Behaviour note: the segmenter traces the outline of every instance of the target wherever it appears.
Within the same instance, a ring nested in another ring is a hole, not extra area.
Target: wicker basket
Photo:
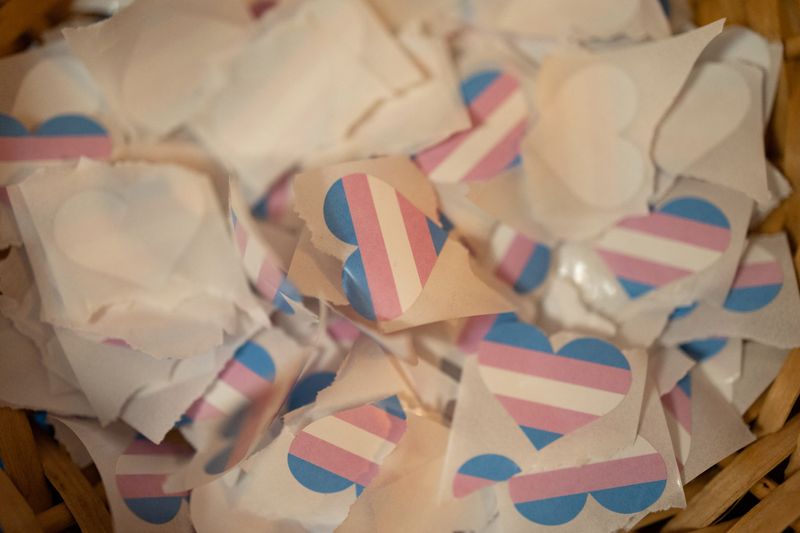
[[[654,513],[640,523],[639,528],[650,531],[780,532],[788,528],[800,531],[800,415],[795,408],[800,390],[800,351],[800,347],[791,352],[771,386],[743,416],[759,438],[748,447],[727,458],[686,486],[688,508]],[[94,532],[111,531],[111,520],[99,476],[94,466],[80,470],[52,437],[33,423],[30,413],[0,408],[0,453],[4,466],[0,471],[0,527],[4,533],[75,530]],[[697,23],[702,24],[724,17],[731,23],[748,26],[773,40],[784,41],[785,55],[774,112],[767,134],[768,153],[796,189],[800,188],[800,0],[694,0]],[[0,0],[0,56],[18,50],[69,13],[69,0]],[[793,193],[762,224],[760,231],[766,233],[786,230],[795,251],[800,243],[800,195]],[[800,271],[800,253],[795,252],[795,267]]]

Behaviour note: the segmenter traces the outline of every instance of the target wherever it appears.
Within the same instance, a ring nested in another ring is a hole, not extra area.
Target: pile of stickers
[[[102,477],[116,530],[124,532],[319,531],[447,532],[612,531],[631,528],[650,512],[685,506],[684,484],[755,439],[740,417],[777,374],[789,349],[800,345],[800,300],[787,237],[750,231],[791,191],[787,180],[765,158],[763,136],[775,96],[782,49],[747,29],[717,23],[694,28],[687,2],[648,0],[136,0],[120,10],[116,1],[76,0],[78,16],[48,34],[45,43],[0,61],[0,403],[48,412],[47,425],[79,465],[95,463]]]

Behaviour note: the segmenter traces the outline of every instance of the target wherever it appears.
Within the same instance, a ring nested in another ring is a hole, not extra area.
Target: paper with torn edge
[[[313,244],[323,252],[331,254],[343,262],[342,284],[349,302],[362,317],[376,321],[380,329],[388,332],[445,319],[510,310],[510,306],[501,295],[481,279],[471,264],[466,249],[448,235],[438,222],[435,195],[426,179],[407,158],[393,157],[336,165],[300,174],[295,179],[296,208],[311,230]]]
[[[186,463],[179,466],[165,482],[165,490],[189,489],[210,482],[235,467],[253,452],[264,434],[288,400],[288,395],[306,365],[308,350],[302,348],[280,330],[272,329],[260,333],[240,347],[203,396],[195,401],[185,414],[179,429],[198,450]]]
[[[11,190],[12,201],[42,296],[44,320],[78,330],[99,341],[106,338],[121,339],[128,345],[159,357],[184,357],[220,346],[225,332],[238,334],[266,321],[237,266],[238,261],[211,186],[206,177],[176,166],[123,163],[112,166],[83,159],[76,168],[41,170]],[[193,331],[193,337],[174,338],[176,327]],[[89,321],[100,309],[103,318]]]
[[[506,322],[494,326],[479,345],[477,358],[468,358],[464,368],[441,491],[443,497],[462,497],[478,489],[506,479],[533,464],[557,464],[586,457],[585,441],[602,437],[621,447],[632,444],[636,434],[646,373],[646,355],[643,351],[621,352],[614,346],[600,339],[563,334],[553,337],[553,343],[561,346],[557,350],[537,327],[518,322]],[[508,474],[505,478],[476,479],[470,472],[492,464],[498,454],[512,461],[518,468],[500,469]]]
[[[249,204],[257,201],[283,172],[294,166],[309,153],[330,145],[343,138],[358,121],[379,102],[391,95],[391,91],[357,56],[340,38],[332,39],[329,32],[321,31],[307,21],[305,15],[317,3],[304,3],[299,10],[280,20],[252,41],[233,62],[228,86],[216,96],[205,111],[191,120],[190,127],[208,149],[237,172],[241,180],[245,199]],[[362,43],[369,50],[369,43]]]
[[[759,69],[744,64],[704,62],[695,67],[681,93],[659,127],[654,141],[653,156],[657,165],[672,174],[697,178],[741,191],[760,203],[768,203],[771,195],[767,184],[766,163],[762,129],[762,73]]]
[[[70,47],[88,69],[94,81],[101,89],[115,115],[127,125],[129,131],[147,137],[167,134],[203,108],[226,83],[225,66],[247,41],[252,31],[251,19],[243,3],[223,4],[206,0],[183,0],[166,4],[151,0],[145,0],[133,4],[106,21],[84,27],[67,29],[63,32]],[[97,42],[108,43],[99,48]]]
[[[674,457],[664,415],[652,382],[647,387],[639,433],[633,443],[623,447],[616,447],[609,450],[601,437],[591,440],[591,448],[596,454],[587,460],[579,460],[556,467],[548,466],[532,468],[512,477],[508,482],[494,487],[500,512],[500,527],[505,531],[581,531],[600,528],[609,531],[629,528],[649,512],[674,507],[683,507],[685,503],[680,476]]]
[[[74,432],[89,452],[101,476],[111,512],[115,530],[122,531],[140,531],[144,533],[158,533],[189,530],[191,526],[188,509],[188,490],[169,494],[163,490],[162,485],[167,473],[172,469],[178,458],[192,452],[185,442],[171,441],[156,445],[140,436],[123,424],[116,423],[102,429],[95,421],[63,417],[56,419]]]
[[[689,313],[679,318],[672,320],[663,337],[664,342],[672,344],[709,336],[735,336],[782,348],[790,348],[800,344],[800,330],[797,323],[800,312],[800,297],[786,234],[773,235],[753,236],[744,253],[729,291],[721,305],[703,301]]]
[[[566,0],[555,2],[548,0],[506,0],[500,1],[472,0],[470,12],[476,24],[504,32],[555,38],[571,38],[576,40],[607,39],[624,36],[641,39],[649,35],[653,37],[664,37],[670,34],[665,16],[655,0],[626,0],[622,1]],[[645,24],[642,17],[658,17],[658,22]],[[648,29],[655,30],[652,34]]]
[[[698,55],[711,39],[721,31],[721,21],[691,32],[665,40],[597,53],[582,51],[561,52],[548,57],[542,66],[537,84],[536,107],[543,114],[522,144],[522,160],[527,175],[529,207],[537,220],[558,237],[580,239],[595,235],[625,215],[645,212],[648,198],[653,189],[654,168],[648,156],[655,129],[682,87]],[[595,94],[579,81],[594,78],[603,90]],[[654,57],[664,58],[655,77],[650,66]],[[607,179],[591,179],[598,167]],[[576,114],[579,105],[590,111],[585,117]],[[567,114],[577,122],[566,127]],[[598,141],[608,149],[594,150]],[[590,163],[587,171],[581,165]],[[623,99],[621,89],[628,96]]]
[[[714,388],[708,381],[699,365],[677,384],[674,389],[662,397],[662,402],[672,437],[676,457],[680,463],[683,482],[687,483],[722,459],[756,439],[741,419],[740,415]]]
[[[770,385],[780,370],[789,351],[785,349],[775,348],[754,342],[745,342],[743,349],[741,376],[734,385],[733,404],[740,414],[744,413]]]

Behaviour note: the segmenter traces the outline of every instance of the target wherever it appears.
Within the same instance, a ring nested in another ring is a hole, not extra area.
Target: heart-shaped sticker
[[[724,303],[725,309],[735,312],[744,313],[756,311],[770,304],[779,294],[783,286],[784,281],[782,267],[775,257],[765,248],[757,244],[750,244],[740,263],[731,288]]]
[[[10,162],[77,159],[83,157],[102,159],[109,157],[112,151],[112,143],[107,131],[95,121],[82,115],[60,115],[52,118],[41,124],[37,130],[31,132],[14,117],[0,113],[0,162]]]
[[[681,468],[686,464],[690,449],[692,430],[692,406],[691,375],[687,373],[675,386],[671,391],[661,397],[662,404],[673,444],[676,450],[676,457]]]
[[[519,322],[501,324],[492,328],[478,346],[478,366],[480,375],[489,390],[516,422],[533,445],[539,449],[612,411],[626,397],[632,382],[632,373],[628,360],[615,346],[596,338],[579,338],[568,343],[556,352],[543,332],[534,326]]]
[[[489,179],[520,163],[519,148],[528,124],[528,107],[520,84],[511,74],[495,70],[477,72],[464,80],[461,86],[462,96],[469,110],[473,125],[470,129],[456,134],[443,141],[416,154],[415,159],[418,165],[435,183],[452,183],[464,181],[479,181]]]
[[[359,248],[344,261],[342,283],[345,294],[354,309],[361,315],[370,320],[388,321],[397,318],[410,308],[422,291],[447,238],[445,230],[426,216],[404,196],[382,180],[366,174],[360,173],[345,176],[336,181],[327,192],[324,203],[324,219],[331,232],[339,239]]]
[[[549,246],[535,241],[505,225],[500,225],[495,231],[491,240],[491,255],[497,265],[495,271],[496,275],[511,285],[517,293],[528,294],[540,287],[545,280],[549,271],[551,259],[551,251]]]
[[[716,206],[704,199],[693,197],[680,197],[669,201],[647,215],[629,217],[620,221],[606,232],[596,241],[594,248],[613,273],[629,297],[635,299],[653,290],[701,272],[715,263],[727,251],[731,238],[730,224],[724,213]]]
[[[163,284],[185,252],[199,228],[206,213],[206,200],[203,190],[187,180],[195,180],[194,176],[176,177],[148,176],[128,185],[106,189],[93,188],[81,191],[66,200],[54,215],[53,234],[58,248],[72,261],[88,269],[119,278],[144,287],[157,287]]]
[[[519,467],[511,460],[501,455],[493,454],[483,454],[472,458],[465,462],[458,470],[453,482],[453,495],[457,498],[462,498],[478,490],[509,479],[521,471]]]
[[[358,495],[373,480],[385,458],[392,452],[406,430],[406,416],[397,397],[393,396],[383,400],[359,407],[342,411],[330,416],[314,421],[297,434],[290,445],[288,456],[288,465],[292,474],[299,483],[310,490],[321,493],[333,493],[343,491],[354,485]]]
[[[624,70],[609,64],[594,64],[577,70],[563,82],[543,113],[541,123],[534,128],[532,139],[542,157],[573,194],[589,205],[604,208],[612,208],[625,202],[638,190],[645,177],[645,161],[640,149],[626,137],[626,129],[635,119],[638,108],[639,94],[636,84]]]
[[[138,435],[118,459],[116,465],[116,483],[120,494],[128,508],[140,519],[152,524],[165,524],[172,520],[179,512],[184,502],[188,499],[189,491],[165,492],[163,487],[168,477],[182,460],[192,456],[193,450],[184,442],[174,442],[166,440],[160,444],[154,444],[142,435]]]
[[[578,516],[584,507],[589,495],[603,507],[615,513],[630,514],[644,511],[661,497],[667,483],[667,472],[664,459],[643,437],[637,436],[634,444],[607,460],[593,460],[581,466],[517,475],[509,480],[509,494],[518,512],[531,522],[551,526],[565,524]]]

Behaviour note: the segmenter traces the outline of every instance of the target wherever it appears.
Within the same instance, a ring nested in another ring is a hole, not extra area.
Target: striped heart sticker
[[[519,467],[511,460],[503,456],[495,454],[484,454],[472,458],[465,462],[458,470],[453,482],[453,495],[457,498],[462,498],[478,490],[509,479],[521,471]]]
[[[388,321],[401,316],[416,301],[428,279],[447,238],[445,230],[428,218],[404,196],[385,182],[370,175],[360,173],[345,176],[336,181],[327,192],[324,203],[324,218],[329,229],[340,240],[359,248],[344,261],[342,283],[345,294],[352,307],[361,315],[370,320]]]
[[[496,176],[503,171],[520,163],[519,148],[527,126],[529,111],[521,86],[512,75],[496,70],[476,72],[461,84],[462,96],[469,110],[473,125],[470,129],[456,134],[443,141],[416,154],[415,159],[418,165],[434,182],[443,183],[486,180]]]
[[[343,491],[355,484],[357,495],[373,480],[385,458],[392,452],[406,430],[406,416],[397,397],[393,396],[377,402],[348,410],[314,421],[297,434],[290,445],[288,456],[288,466],[295,479],[307,489],[320,493],[333,493]]]
[[[112,150],[112,143],[107,131],[99,124],[90,118],[80,115],[60,115],[52,118],[41,124],[35,132],[31,132],[14,117],[0,113],[0,162],[12,162],[75,159],[83,156],[99,159],[110,157]]]
[[[165,492],[163,487],[169,475],[175,472],[181,462],[193,454],[193,450],[184,442],[165,441],[160,444],[154,444],[142,435],[138,435],[117,460],[116,469],[116,482],[118,490],[126,505],[138,518],[152,524],[164,524],[169,522],[178,514],[190,491]]]
[[[716,206],[704,199],[693,197],[682,197],[669,201],[648,215],[625,218],[601,236],[595,244],[595,249],[614,274],[629,297],[635,300],[653,290],[695,274],[709,267],[721,257],[728,248],[731,238],[730,224],[724,213]]]
[[[565,524],[578,516],[584,507],[589,495],[603,507],[613,512],[621,514],[631,514],[643,511],[655,503],[663,494],[667,480],[667,472],[664,459],[643,437],[638,436],[633,445],[607,460],[595,460],[580,466],[518,475],[509,479],[509,493],[517,511],[528,520],[535,523],[549,526]]]
[[[527,294],[532,292],[542,285],[548,274],[551,262],[551,248],[535,241],[505,225],[499,225],[493,235],[491,241],[491,255],[496,265],[496,275],[511,285],[517,293]]]
[[[770,304],[779,294],[783,286],[783,273],[781,265],[773,255],[765,248],[757,244],[752,244],[748,248],[741,261],[735,276],[732,287],[728,294],[724,303],[725,310],[742,313],[757,311]]]
[[[692,430],[691,376],[687,373],[676,385],[671,391],[661,397],[663,407],[679,466],[682,470],[688,458],[690,449]]]
[[[628,360],[616,347],[602,340],[593,338],[579,338],[568,343],[556,352],[543,332],[534,326],[520,322],[497,325],[490,330],[478,346],[478,366],[480,375],[489,390],[505,409],[536,448],[540,449],[569,433],[601,417],[614,409],[626,397],[632,382],[632,373]]]
[[[183,422],[205,421],[229,416],[266,393],[275,381],[276,370],[274,361],[266,349],[252,341],[246,341],[236,352],[220,373],[209,390],[192,404],[184,416]]]

